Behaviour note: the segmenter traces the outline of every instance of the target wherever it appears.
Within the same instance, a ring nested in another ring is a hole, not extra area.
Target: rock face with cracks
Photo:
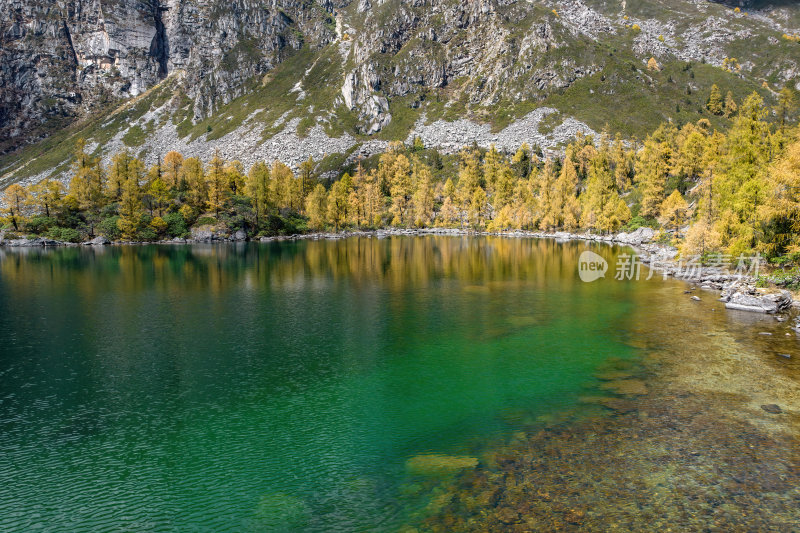
[[[0,71],[0,135],[4,140],[0,150],[6,150],[42,135],[43,127],[61,124],[118,100],[137,96],[174,72],[185,71],[185,91],[192,100],[195,118],[203,117],[219,105],[241,94],[248,79],[271,70],[292,49],[323,46],[335,38],[329,23],[333,3],[325,2],[326,7],[287,0],[274,2],[254,0],[95,0],[85,1],[0,0],[0,9],[8,18],[2,24],[2,67]]]
[[[310,109],[289,117],[324,124],[340,119],[349,135],[374,135],[388,130],[395,140],[402,140],[415,120],[407,117],[418,109],[429,110],[438,118],[417,127],[416,132],[434,144],[460,143],[463,127],[470,128],[464,142],[487,143],[505,125],[510,136],[518,120],[529,135],[530,113],[552,108],[546,100],[591,79],[582,92],[615,94],[632,84],[655,89],[659,82],[644,68],[651,55],[662,65],[674,60],[721,67],[733,49],[758,37],[780,44],[781,34],[796,35],[794,6],[773,6],[741,0],[723,2],[729,7],[753,8],[753,13],[738,13],[708,1],[676,0],[670,11],[648,9],[653,0],[633,2],[472,0],[324,0],[316,3],[291,0],[26,0],[0,0],[0,9],[8,15],[0,24],[0,155],[42,139],[81,118],[102,117],[113,123],[105,111],[124,101],[135,101],[166,78],[177,85],[168,106],[154,121],[155,135],[181,121],[195,125],[266,83],[276,69],[300,54],[336,73],[324,81],[332,91]],[[797,82],[800,65],[794,58],[759,63],[760,55],[738,55],[742,75],[752,80],[775,79],[777,86]],[[580,130],[587,117],[567,106],[555,106],[564,114],[551,137],[559,144],[566,134]],[[311,89],[303,86],[309,71],[289,73],[298,100],[313,101]],[[466,116],[479,126],[503,116],[502,125],[483,133],[464,125],[441,128]],[[224,148],[231,139],[220,139],[215,148]],[[245,125],[240,115],[233,126]],[[179,108],[181,117],[169,114]]]

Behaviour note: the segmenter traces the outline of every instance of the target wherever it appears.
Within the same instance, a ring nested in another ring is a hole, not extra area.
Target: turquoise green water
[[[587,245],[521,239],[429,237],[184,247],[159,246],[0,251],[0,531],[174,530],[179,531],[392,531],[426,502],[424,493],[409,496],[406,460],[421,454],[477,455],[492,442],[541,417],[575,407],[578,396],[596,390],[595,370],[609,357],[635,358],[637,352],[624,341],[637,296],[648,284],[617,282],[580,283],[576,257]]]

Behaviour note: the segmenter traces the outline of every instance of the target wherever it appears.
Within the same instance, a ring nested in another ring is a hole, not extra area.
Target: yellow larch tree
[[[15,183],[7,187],[3,196],[4,209],[12,225],[16,231],[19,231],[21,225],[24,219],[28,198],[28,192],[26,188],[17,183]]]
[[[305,212],[309,219],[308,223],[310,228],[316,230],[320,230],[324,228],[326,220],[327,206],[327,193],[323,184],[317,184],[306,199],[305,208]]]

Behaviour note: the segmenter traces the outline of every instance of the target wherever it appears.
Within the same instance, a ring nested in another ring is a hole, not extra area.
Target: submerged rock
[[[520,513],[517,511],[509,507],[504,507],[499,509],[496,513],[498,520],[504,524],[509,525],[514,524],[520,521]]]
[[[458,476],[447,489],[453,497],[439,512],[422,519],[420,531],[433,532],[467,531],[471,532],[554,531],[702,531],[712,524],[721,531],[784,531],[797,521],[796,490],[800,473],[796,437],[765,434],[748,422],[732,417],[712,396],[685,393],[662,395],[656,386],[654,394],[637,400],[634,412],[616,412],[612,417],[589,418],[530,434],[527,442],[504,448],[495,462],[488,461]]]
[[[610,381],[601,385],[601,388],[614,391],[619,394],[632,396],[641,395],[646,395],[648,391],[646,385],[642,380],[634,379],[622,379],[620,380]]]
[[[598,396],[586,396],[578,398],[580,402],[583,403],[595,404],[620,413],[628,413],[636,410],[636,402],[633,400],[621,398]]]
[[[419,475],[437,475],[448,474],[469,468],[475,468],[478,464],[478,458],[467,456],[454,456],[433,454],[431,455],[419,455],[409,458],[406,462],[406,469],[410,474]]]
[[[606,381],[611,381],[624,379],[631,378],[632,376],[631,372],[622,370],[613,370],[609,371],[596,373],[595,377],[601,380]]]

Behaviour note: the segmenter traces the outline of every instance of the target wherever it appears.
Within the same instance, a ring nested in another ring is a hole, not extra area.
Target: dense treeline
[[[311,159],[301,164],[296,173],[282,162],[258,162],[247,170],[237,161],[225,161],[217,155],[207,163],[172,151],[150,169],[127,151],[116,154],[107,168],[79,142],[68,187],[50,178],[29,187],[11,185],[4,193],[6,226],[17,231],[74,241],[101,234],[115,240],[152,240],[187,236],[192,226],[210,225],[255,236],[328,229],[394,227],[454,227],[493,231],[517,229],[616,231],[645,225],[662,229],[665,239],[681,239],[685,253],[725,252],[736,255],[754,250],[771,256],[800,253],[800,140],[790,127],[793,104],[784,94],[777,121],[767,121],[770,111],[755,92],[740,105],[712,90],[708,107],[731,116],[731,128],[725,133],[714,130],[706,119],[680,127],[665,123],[640,143],[625,142],[620,138],[578,136],[566,149],[563,158],[543,157],[541,151],[523,144],[513,155],[474,147],[463,149],[452,173],[443,168],[441,155],[415,141],[410,147],[396,142],[374,161],[366,161],[334,181],[320,180]]]

